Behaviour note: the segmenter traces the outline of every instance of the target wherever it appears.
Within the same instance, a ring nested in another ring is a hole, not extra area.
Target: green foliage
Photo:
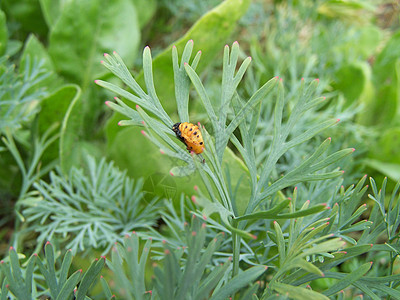
[[[400,211],[400,196],[399,191],[400,187],[400,183],[397,184],[391,194],[389,202],[386,205],[386,193],[387,179],[385,178],[379,191],[374,180],[370,178],[373,195],[368,195],[370,199],[371,199],[376,203],[373,208],[370,215],[370,222],[373,224],[368,231],[364,232],[360,240],[366,243],[375,243],[378,237],[386,233],[388,242],[386,243],[390,248],[396,245],[391,243],[398,240],[398,231],[400,223],[399,215]]]
[[[185,246],[177,248],[165,240],[162,242],[163,252],[159,261],[153,263],[154,277],[153,281],[154,289],[146,291],[145,286],[145,266],[150,250],[152,240],[148,239],[139,254],[140,240],[136,233],[126,237],[123,245],[117,244],[112,253],[112,260],[109,265],[116,278],[117,289],[125,299],[146,299],[146,294],[151,294],[158,299],[225,299],[261,276],[267,269],[263,266],[255,266],[250,268],[231,280],[226,279],[231,267],[231,259],[224,258],[225,263],[218,265],[211,264],[213,257],[223,241],[225,236],[222,232],[209,241],[206,234],[207,228],[206,224],[194,215],[190,226],[186,221],[180,233],[185,241]],[[125,269],[122,263],[127,264]]]
[[[40,113],[38,117],[38,134],[43,135],[46,130],[51,127],[55,124],[60,127],[61,127],[60,134],[63,138],[63,142],[65,138],[65,129],[61,121],[65,122],[68,121],[68,115],[67,113],[70,108],[71,103],[73,103],[74,99],[78,98],[80,94],[80,90],[78,86],[71,84],[65,84],[60,88],[56,90],[51,94],[47,97],[42,100]],[[60,150],[61,143],[54,143],[51,148],[47,150],[46,157],[42,158],[43,162],[46,162],[57,159],[61,153],[60,154]],[[64,117],[65,115],[64,121],[60,116]]]
[[[49,52],[55,64],[55,68],[61,75],[74,82],[80,83],[84,90],[94,78],[102,73],[97,66],[102,54],[111,45],[124,55],[131,65],[136,55],[132,49],[136,48],[140,37],[135,8],[131,0],[119,0],[117,1],[109,1],[105,10],[99,3],[106,4],[100,1],[69,1],[65,3],[61,14],[51,29],[49,44]],[[76,41],[73,43],[69,42],[72,38]],[[101,44],[105,41],[110,44]],[[90,19],[90,23],[85,20]]]
[[[156,198],[144,204],[144,196],[142,190],[143,180],[135,181],[129,178],[125,174],[103,159],[98,163],[91,157],[87,157],[87,170],[72,168],[66,178],[61,172],[50,172],[50,184],[42,180],[34,184],[34,190],[21,202],[24,207],[23,214],[29,224],[29,229],[40,233],[37,239],[37,250],[47,240],[57,239],[62,241],[64,237],[69,236],[65,241],[65,247],[71,249],[75,253],[86,249],[99,248],[106,253],[115,241],[121,240],[121,236],[135,229],[144,228],[154,224],[157,208],[155,204]]]
[[[15,65],[10,65],[3,56],[2,65],[3,72],[0,83],[3,88],[1,93],[0,108],[1,117],[0,126],[1,137],[3,144],[9,152],[0,159],[2,174],[1,183],[1,194],[10,197],[9,193],[20,201],[31,188],[34,182],[46,175],[54,167],[59,155],[59,146],[57,141],[62,131],[61,123],[68,108],[70,99],[79,87],[69,85],[65,85],[51,95],[45,87],[48,81],[56,78],[49,73],[50,65],[45,56],[31,58],[29,49],[27,46],[21,58],[19,70],[15,71]],[[17,215],[16,226],[25,220],[20,214],[20,202],[15,203],[15,210]],[[6,208],[4,212],[3,222],[9,221],[11,208]],[[38,46],[37,41],[31,39],[32,43]],[[54,110],[54,103],[58,104],[58,108]],[[16,232],[15,237],[19,236],[20,232]],[[13,243],[18,243],[17,237]],[[13,245],[18,248],[18,244]]]
[[[6,17],[3,11],[0,10],[0,56],[2,56],[5,54],[7,47],[8,37],[8,33],[6,25]]]
[[[204,153],[206,160],[204,164],[193,158],[183,150],[178,143],[171,139],[168,135],[174,135],[171,129],[173,123],[163,109],[155,93],[151,70],[152,65],[149,48],[145,48],[143,65],[148,93],[144,92],[128,72],[121,59],[115,52],[113,56],[106,55],[105,66],[122,79],[138,96],[127,92],[112,84],[102,81],[95,81],[100,85],[137,104],[136,111],[132,109],[116,97],[117,103],[106,103],[112,108],[130,118],[131,120],[121,121],[119,125],[139,125],[142,118],[145,127],[153,130],[147,132],[151,140],[169,156],[185,161],[186,165],[173,168],[170,173],[180,176],[189,174],[198,168],[210,197],[204,206],[208,213],[218,212],[224,223],[228,228],[245,236],[250,236],[241,230],[232,227],[229,218],[242,216],[245,211],[238,211],[237,207],[244,207],[246,214],[253,213],[260,203],[280,190],[291,185],[304,181],[321,180],[340,176],[343,172],[337,171],[322,173],[314,173],[321,170],[354,151],[353,149],[343,150],[323,158],[319,158],[327,149],[331,139],[326,140],[311,156],[295,169],[266,188],[271,170],[282,155],[291,148],[306,141],[324,129],[335,124],[337,120],[329,120],[310,128],[295,138],[287,141],[290,131],[304,112],[319,104],[324,98],[311,98],[317,85],[317,80],[308,88],[302,86],[299,92],[299,99],[286,124],[282,125],[282,113],[284,105],[283,85],[279,86],[277,92],[278,99],[275,110],[274,133],[274,140],[271,152],[260,171],[260,179],[257,180],[257,169],[252,145],[257,124],[259,110],[255,110],[261,100],[268,97],[276,84],[276,78],[269,81],[250,97],[249,101],[244,105],[238,99],[235,114],[227,125],[227,112],[232,100],[234,93],[251,59],[245,60],[235,74],[239,51],[238,43],[234,43],[230,54],[229,48],[225,47],[221,93],[222,97],[218,110],[220,113],[218,117],[195,70],[200,56],[194,57],[191,68],[188,63],[192,47],[192,42],[187,43],[181,63],[185,68],[197,91],[211,121],[212,129],[216,133],[214,142],[203,126],[206,149]],[[234,202],[229,195],[222,168],[223,154],[230,138],[241,154],[251,177],[250,183],[252,194],[251,199],[241,199],[245,204]],[[183,97],[177,97],[178,112],[184,122],[188,119],[188,92],[182,93]],[[190,88],[184,81],[177,81],[177,89],[184,91]],[[239,124],[243,144],[232,134]],[[174,74],[179,74],[177,51],[173,51],[173,60],[176,65]],[[243,121],[250,112],[253,112],[251,124],[246,125]],[[141,107],[158,117],[160,121],[149,116]],[[164,146],[159,140],[163,141],[169,146]]]
[[[245,13],[250,1],[228,0],[230,1],[224,1],[201,17],[182,37],[175,41],[155,57],[153,61],[152,68],[157,96],[165,110],[172,119],[176,119],[177,102],[172,100],[174,97],[179,98],[188,98],[188,94],[190,82],[186,75],[183,64],[186,58],[191,57],[192,53],[201,53],[203,64],[199,65],[199,71],[204,70],[207,65],[212,63],[220,51],[221,41],[227,41],[229,36],[235,28],[237,20]],[[129,161],[138,161],[144,156],[148,155],[148,141],[141,137],[137,137],[136,132],[130,128],[125,128],[121,130],[117,125],[123,116],[118,113],[114,113],[113,117],[108,120],[106,128],[107,132],[108,145],[112,148],[110,155],[115,161],[118,166],[124,167],[128,168],[129,172],[135,176],[144,176],[139,174],[135,164],[125,162],[127,157]],[[147,171],[151,174],[160,170],[166,172],[174,166],[172,163],[165,167],[166,162],[164,158],[160,156],[156,156],[151,159],[146,167]],[[131,144],[130,147],[125,147],[126,140],[125,136],[133,134],[140,142]],[[144,86],[146,80],[144,71],[141,71],[135,78],[140,85]],[[184,59],[179,65],[177,61],[172,61],[170,55],[171,51],[176,51],[178,55]],[[190,38],[197,42],[184,50],[185,45]],[[184,88],[178,87],[177,83],[188,86]],[[125,59],[122,52],[117,51],[119,55]],[[199,6],[203,1],[191,5]],[[170,81],[174,78],[175,85]],[[183,6],[178,6],[181,12]],[[180,68],[178,73],[175,68]],[[192,186],[196,184],[194,179]],[[172,6],[178,4],[174,2]],[[142,147],[143,144],[147,144],[146,146]]]
[[[55,89],[59,89],[63,85],[63,81],[61,77],[57,75],[55,67],[53,62],[50,56],[45,47],[38,39],[35,35],[31,34],[28,37],[25,43],[20,59],[20,65],[25,65],[27,60],[32,58],[41,62],[42,63],[42,67],[47,73],[48,77],[37,84],[41,87],[45,87],[49,92],[53,92]],[[63,114],[58,117],[63,118]]]
[[[54,132],[57,125],[52,123],[41,127],[40,136],[38,127],[44,124],[43,120],[36,117],[41,108],[41,104],[48,95],[47,90],[40,85],[48,78],[49,74],[45,70],[43,61],[39,61],[28,56],[21,63],[19,70],[3,56],[0,60],[1,66],[0,87],[1,85],[0,102],[0,133],[1,139],[5,148],[0,147],[0,152],[3,152],[0,161],[1,170],[0,191],[1,195],[14,194],[20,198],[24,196],[32,185],[34,181],[47,173],[52,167],[52,159],[49,159],[45,165],[41,166],[41,159],[44,153],[57,138],[57,136]],[[3,221],[7,221],[10,209],[4,209],[4,217]],[[21,175],[21,179],[16,177]],[[8,152],[4,152],[7,148]],[[20,173],[17,173],[18,168]]]
[[[324,141],[313,154],[292,170],[277,180],[271,182],[271,172],[279,159],[288,150],[310,139],[321,131],[335,124],[337,120],[327,121],[313,126],[292,137],[291,132],[294,126],[305,112],[319,105],[326,98],[322,97],[312,98],[319,81],[314,81],[307,88],[303,82],[297,94],[297,100],[283,124],[284,93],[282,83],[275,87],[276,99],[273,127],[274,131],[269,154],[258,169],[254,157],[253,142],[260,110],[256,108],[261,99],[268,98],[276,85],[277,79],[273,79],[260,88],[244,105],[239,98],[233,98],[239,106],[233,107],[234,115],[230,115],[230,122],[226,121],[227,111],[237,86],[245,71],[250,60],[245,60],[235,75],[238,53],[238,46],[235,42],[230,53],[228,47],[225,48],[220,108],[218,116],[197,74],[188,63],[191,56],[183,57],[181,62],[196,89],[210,119],[213,132],[218,132],[214,141],[203,126],[202,128],[206,149],[204,153],[205,162],[187,154],[168,136],[173,134],[171,127],[172,123],[163,110],[154,92],[154,85],[152,77],[150,52],[147,47],[144,52],[144,69],[147,93],[143,91],[129,73],[118,55],[106,55],[105,66],[118,76],[134,91],[136,95],[127,92],[112,84],[97,80],[98,84],[137,104],[136,111],[117,98],[117,103],[106,103],[113,109],[126,115],[130,120],[121,121],[119,125],[144,125],[150,139],[169,156],[183,160],[186,164],[172,169],[171,174],[184,176],[198,169],[209,196],[202,194],[195,200],[204,207],[203,214],[209,217],[214,211],[218,213],[227,231],[232,234],[233,252],[233,278],[239,274],[239,246],[241,242],[240,237],[253,237],[245,230],[245,220],[260,221],[264,219],[289,219],[296,218],[296,223],[292,220],[289,229],[289,241],[285,241],[284,235],[278,223],[274,222],[275,232],[268,235],[277,246],[280,262],[268,289],[264,290],[265,298],[273,291],[282,292],[287,284],[283,282],[288,270],[297,269],[323,276],[322,270],[303,258],[316,256],[336,258],[332,251],[343,249],[346,244],[338,239],[329,239],[333,233],[355,243],[354,239],[348,238],[345,233],[369,229],[373,221],[356,222],[358,217],[365,211],[365,204],[356,209],[356,205],[365,191],[362,187],[365,176],[354,191],[351,187],[339,200],[340,214],[336,204],[330,217],[338,220],[337,226],[321,218],[325,205],[308,208],[309,200],[305,203],[300,211],[295,211],[296,203],[296,191],[288,213],[281,213],[290,201],[277,202],[271,200],[276,197],[276,193],[287,187],[305,181],[324,180],[342,175],[340,171],[319,172],[354,151],[354,149],[341,150],[329,155],[323,155],[330,143],[330,138]],[[222,169],[223,154],[229,138],[240,152],[249,173],[252,193],[244,212],[239,212],[228,191],[233,188],[227,186]],[[368,271],[371,265],[367,264],[347,275],[343,281],[348,285],[357,281]],[[188,120],[187,105],[187,97],[177,97],[178,112],[184,122]],[[289,288],[291,296],[300,299],[305,295],[321,295],[296,286]],[[340,282],[324,292],[330,296],[341,290],[344,283]],[[315,220],[303,228],[302,219],[310,214],[314,215]],[[232,134],[238,125],[242,136],[240,140]],[[189,42],[184,53],[190,53],[193,43]],[[178,80],[178,88],[182,90],[188,87]],[[269,211],[259,211],[260,203],[264,207],[269,207]],[[178,62],[177,52],[173,50],[173,61]],[[192,61],[194,69],[198,62],[198,55]],[[247,125],[246,119],[247,113],[252,117]],[[291,276],[291,284],[300,278]],[[147,114],[146,109],[159,120]],[[169,297],[174,297],[174,292],[170,291]],[[174,286],[174,282],[169,282],[168,287]],[[180,69],[176,67],[174,71],[178,73]]]
[[[108,264],[110,268],[116,276],[116,282],[118,291],[127,299],[144,299],[146,291],[145,280],[146,261],[150,252],[151,244],[151,239],[147,240],[144,246],[141,254],[139,254],[139,239],[135,232],[131,236],[127,235],[123,241],[124,245],[118,244],[112,249],[112,259]],[[123,267],[122,263],[126,264],[126,268]]]
[[[365,171],[376,177],[377,171],[381,174],[388,175],[397,182],[398,176],[396,159],[399,155],[395,144],[385,144],[386,152],[390,147],[390,152],[382,156],[379,146],[370,148],[365,145],[381,145],[383,136],[398,129],[398,81],[396,60],[398,56],[398,32],[394,31],[389,39],[384,38],[386,33],[376,22],[370,22],[374,11],[377,18],[385,18],[375,12],[378,4],[371,1],[302,1],[274,6],[276,10],[270,17],[266,26],[255,28],[257,33],[252,41],[250,52],[255,61],[254,70],[248,78],[247,87],[249,93],[260,87],[263,80],[273,76],[284,77],[289,99],[297,92],[299,79],[303,77],[307,83],[311,77],[320,78],[320,86],[316,91],[318,96],[323,91],[327,92],[327,105],[318,113],[327,115],[333,110],[344,123],[339,128],[330,130],[332,136],[339,136],[335,133],[340,131],[341,143],[349,145],[354,145],[360,153],[368,152],[368,160],[363,161],[364,154],[359,161],[370,167]],[[291,161],[296,161],[296,156],[303,157],[305,152],[291,152]],[[259,150],[268,147],[268,141],[261,144]],[[304,120],[309,120],[315,116],[306,113]],[[355,128],[346,121],[355,120],[357,124]],[[259,42],[258,36],[265,36],[265,42]],[[362,21],[356,16],[363,15]],[[264,106],[266,111],[271,107]],[[267,119],[262,121],[269,124]],[[265,141],[266,137],[261,136]]]
[[[387,43],[384,48],[377,57],[372,72],[372,77],[373,89],[375,101],[367,98],[365,102],[366,106],[365,112],[361,116],[360,120],[363,124],[374,125],[390,125],[397,122],[398,117],[398,113],[397,109],[398,105],[398,88],[397,88],[399,80],[399,64],[398,55],[400,51],[398,44],[400,37],[400,32],[396,32]],[[379,115],[375,115],[376,110],[380,112]]]
[[[43,62],[35,60],[32,61],[28,58],[23,66],[22,76],[18,75],[15,70],[15,65],[7,63],[7,59],[3,56],[0,60],[2,64],[0,80],[1,92],[0,97],[0,133],[4,133],[6,129],[15,130],[21,127],[22,124],[27,122],[32,121],[33,116],[37,113],[39,105],[39,100],[46,96],[47,92],[43,89],[42,90],[35,87],[49,75],[43,71]]]
[[[11,299],[35,299],[43,297],[50,297],[53,299],[72,299],[74,293],[76,299],[88,299],[87,295],[89,290],[105,264],[105,258],[103,257],[92,262],[90,266],[84,274],[82,274],[82,268],[69,275],[72,261],[72,255],[71,251],[67,251],[62,261],[56,258],[53,246],[49,242],[44,246],[45,256],[44,262],[39,258],[37,254],[33,254],[26,263],[26,267],[21,267],[18,255],[14,248],[10,247],[8,261],[1,260],[1,271],[3,276],[0,281],[2,285],[0,292],[1,299],[9,299],[8,296],[15,296]]]
[[[338,0],[329,0],[326,1],[318,7],[318,13],[327,17],[334,18],[341,18],[353,22],[358,22],[362,23],[364,18],[361,18],[360,15],[361,13],[367,14],[367,18],[369,12],[373,11],[374,6],[366,1],[365,2],[356,0],[352,1],[352,0],[348,1]]]
[[[15,35],[22,39],[25,39],[29,32],[36,32],[39,36],[43,37],[46,35],[47,31],[46,25],[42,17],[40,5],[38,0],[30,1],[32,0],[22,0],[17,2],[12,0],[6,0],[1,3],[2,10],[6,13],[8,21],[13,32],[13,35]]]
[[[33,183],[46,173],[52,168],[51,164],[45,166],[41,169],[38,169],[40,162],[41,158],[45,152],[53,142],[57,139],[57,135],[50,135],[54,133],[55,126],[51,126],[40,138],[35,136],[31,147],[33,151],[32,155],[29,160],[25,163],[24,159],[18,149],[11,133],[7,131],[2,140],[5,145],[14,158],[18,166],[22,176],[22,182],[18,199],[23,198],[31,187]]]
[[[23,39],[28,36],[20,60],[21,65],[25,65],[28,56],[31,61],[40,61],[46,71],[46,77],[38,86],[46,86],[49,91],[53,92],[62,90],[64,82],[77,84],[77,94],[68,99],[65,94],[61,96],[63,105],[67,102],[72,104],[68,112],[68,118],[64,118],[65,111],[58,114],[53,114],[59,121],[64,120],[65,129],[61,134],[60,145],[53,146],[49,152],[61,153],[62,168],[66,172],[74,165],[78,166],[83,163],[88,152],[101,157],[104,153],[94,153],[94,149],[99,149],[98,145],[94,147],[87,143],[87,139],[95,140],[100,129],[97,124],[103,116],[103,109],[99,104],[99,99],[103,98],[93,84],[93,78],[100,76],[107,76],[103,69],[99,68],[98,62],[104,52],[116,49],[128,59],[130,66],[133,66],[141,36],[140,30],[148,23],[155,11],[155,1],[146,1],[147,5],[141,1],[122,0],[105,3],[101,1],[41,1],[23,1],[17,4],[10,1],[3,1],[1,5],[9,19],[9,36],[14,36],[17,29],[21,29],[19,38]],[[14,40],[6,41],[7,35],[2,35],[5,40],[0,43],[8,46],[8,54],[15,45]],[[30,30],[28,35],[24,21],[27,17],[32,18]],[[48,40],[48,45],[42,45],[37,35],[43,40]],[[74,154],[69,153],[71,148],[75,150]],[[137,13],[145,9],[146,13]]]

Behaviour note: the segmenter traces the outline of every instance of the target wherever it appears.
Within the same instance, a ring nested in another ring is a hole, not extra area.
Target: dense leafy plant
[[[2,88],[0,104],[0,132],[3,133],[8,129],[13,131],[18,128],[23,124],[32,121],[33,116],[37,113],[39,100],[44,98],[47,94],[46,90],[36,88],[39,83],[49,76],[43,68],[43,62],[34,60],[31,64],[31,60],[27,59],[23,68],[21,66],[20,75],[15,69],[15,65],[8,62],[6,57],[2,56],[0,62],[2,66],[2,74],[0,78],[0,85]]]
[[[262,84],[262,80],[277,75],[284,78],[289,100],[297,91],[300,78],[320,78],[320,85],[316,94],[324,93],[329,103],[320,114],[329,114],[333,109],[339,118],[347,123],[340,127],[341,144],[354,145],[359,152],[355,155],[360,158],[351,173],[355,173],[366,164],[370,168],[366,169],[376,175],[376,170],[396,181],[400,179],[397,146],[393,141],[399,135],[397,111],[397,84],[396,66],[399,53],[395,46],[398,39],[398,32],[394,32],[393,36],[387,40],[383,37],[389,33],[372,22],[368,22],[373,16],[374,10],[376,19],[381,17],[376,12],[385,6],[371,1],[355,1],[302,1],[297,3],[282,3],[274,6],[275,12],[272,16],[268,10],[259,9],[252,13],[262,15],[267,21],[266,26],[254,26],[255,33],[250,41],[250,52],[254,60],[254,70],[249,77],[247,85],[251,92]],[[265,42],[259,42],[258,36],[265,36]],[[309,115],[303,120],[309,120],[315,116]],[[364,15],[362,21],[355,16]],[[331,17],[346,20],[341,22]],[[354,178],[347,182],[354,182]],[[366,145],[379,145],[373,147]],[[347,171],[353,166],[349,165]],[[304,155],[300,150],[299,155]]]
[[[39,233],[36,249],[38,251],[46,240],[56,239],[61,241],[67,236],[65,247],[75,253],[80,250],[101,248],[106,254],[114,242],[121,240],[121,236],[135,230],[153,225],[156,219],[156,213],[160,208],[155,205],[157,199],[150,199],[147,203],[142,190],[143,180],[135,181],[126,177],[125,173],[115,168],[112,163],[106,163],[104,158],[97,164],[92,157],[88,157],[88,164],[87,171],[72,167],[68,177],[63,176],[61,172],[55,173],[51,171],[49,184],[41,180],[34,184],[35,191],[23,199],[22,204],[24,208],[23,213],[29,226],[29,230],[33,230]]]
[[[45,129],[39,127],[41,123],[37,116],[44,100],[48,95],[48,91],[40,85],[50,76],[43,67],[43,61],[32,59],[28,56],[18,70],[5,55],[0,60],[1,68],[0,85],[1,89],[0,98],[0,134],[4,147],[0,147],[1,158],[0,163],[1,167],[0,194],[3,200],[11,198],[14,192],[20,200],[24,197],[31,187],[33,182],[48,172],[52,165],[40,165],[43,154],[58,137],[55,133],[55,124]],[[3,204],[0,223],[4,224],[9,221],[11,208]],[[19,203],[15,204],[18,212]],[[19,224],[19,218],[15,223]],[[19,168],[20,173],[16,172]]]
[[[2,287],[0,291],[0,295],[1,299],[8,299],[9,292],[18,299],[37,299],[41,297],[50,297],[53,299],[70,299],[74,293],[76,299],[84,299],[97,276],[102,269],[105,263],[105,258],[95,259],[85,273],[82,273],[82,269],[76,271],[72,274],[69,274],[72,261],[72,252],[68,250],[62,260],[55,255],[53,246],[48,242],[45,247],[45,259],[44,263],[37,254],[33,254],[28,260],[25,267],[21,268],[18,255],[13,247],[10,247],[9,253],[8,262],[2,260],[0,263],[3,279]],[[44,286],[43,281],[46,283]],[[75,287],[79,284],[78,288]]]
[[[279,262],[277,272],[264,293],[265,298],[273,291],[289,292],[291,297],[303,297],[309,294],[317,297],[315,293],[294,285],[290,287],[283,283],[287,270],[299,269],[322,276],[322,270],[303,258],[308,256],[323,255],[334,258],[332,251],[343,249],[346,244],[334,239],[329,240],[332,234],[327,228],[354,244],[356,240],[347,238],[343,233],[368,229],[373,221],[363,221],[353,224],[365,209],[365,205],[356,208],[363,193],[354,191],[358,198],[348,202],[339,202],[334,206],[331,218],[345,220],[344,224],[339,223],[338,228],[323,218],[325,205],[319,205],[309,208],[310,201],[306,201],[298,211],[296,203],[297,190],[292,201],[285,199],[278,192],[292,185],[306,181],[324,180],[340,176],[342,171],[329,171],[319,172],[354,151],[354,149],[341,150],[329,155],[323,155],[330,143],[330,138],[323,142],[309,158],[280,178],[272,181],[271,173],[280,157],[289,149],[308,140],[321,131],[335,124],[338,120],[331,120],[312,126],[294,137],[288,138],[294,125],[306,110],[311,109],[323,101],[323,97],[311,98],[319,81],[314,81],[308,88],[300,86],[298,99],[287,119],[286,123],[282,124],[284,101],[284,93],[282,83],[276,87],[276,100],[274,116],[274,133],[270,152],[258,170],[254,158],[253,142],[260,108],[256,109],[261,100],[271,98],[270,93],[277,84],[277,78],[273,79],[260,88],[248,101],[242,104],[235,91],[250,61],[245,60],[235,73],[239,50],[237,42],[233,44],[231,52],[225,47],[220,107],[218,117],[198,76],[194,70],[198,63],[199,55],[195,56],[190,67],[189,62],[193,46],[190,40],[184,50],[179,65],[177,51],[173,48],[174,75],[178,78],[184,68],[196,89],[210,119],[214,137],[210,136],[206,129],[202,127],[206,147],[204,164],[196,157],[190,156],[169,136],[174,134],[171,129],[173,123],[163,110],[155,92],[151,69],[151,58],[149,48],[145,49],[143,57],[144,70],[147,93],[143,91],[127,70],[119,56],[115,52],[112,56],[106,55],[104,65],[125,82],[137,95],[129,93],[113,84],[102,81],[95,81],[100,85],[137,104],[136,111],[116,97],[117,103],[106,103],[113,109],[128,116],[130,120],[121,121],[119,125],[142,125],[147,129],[147,136],[166,154],[184,161],[185,165],[173,168],[170,175],[179,176],[189,175],[196,168],[200,173],[208,195],[200,194],[196,199],[203,207],[203,214],[210,216],[216,211],[226,229],[232,236],[233,278],[238,275],[242,241],[241,237],[248,238],[255,237],[246,231],[246,226],[250,221],[254,223],[280,219],[296,219],[296,224],[290,220],[289,233],[290,239],[286,242],[279,222],[273,221],[274,232],[267,236],[278,246]],[[241,155],[249,173],[248,181],[251,188],[247,198],[234,198],[229,191],[237,189],[240,183],[233,187],[222,170],[224,151],[229,138]],[[189,88],[183,80],[175,80],[178,111],[181,121],[188,121],[187,105],[189,93],[181,91]],[[230,122],[226,125],[227,112],[233,98],[237,105]],[[232,134],[238,125],[240,129],[242,143]],[[332,287],[325,292],[328,296],[339,291]],[[302,228],[302,219],[309,215],[315,215],[311,219],[307,217],[307,223]],[[270,258],[264,261],[257,259],[253,263],[259,264],[271,262]],[[148,115],[142,107],[157,116],[159,120]],[[370,264],[363,267],[364,273],[369,270]],[[356,277],[357,272],[348,274],[349,277]],[[291,203],[288,213],[283,211]],[[338,206],[342,211],[338,218]],[[293,282],[300,278],[292,277]],[[360,182],[358,190],[363,186]],[[370,249],[370,245],[362,250]],[[305,250],[312,245],[312,249]],[[354,192],[351,188],[349,194]],[[248,113],[250,118],[246,119]]]

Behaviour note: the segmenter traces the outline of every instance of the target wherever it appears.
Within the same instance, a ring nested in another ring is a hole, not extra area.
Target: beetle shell
[[[204,143],[201,132],[198,126],[191,123],[185,122],[181,123],[177,123],[173,125],[172,129],[175,133],[178,138],[187,146],[187,150],[190,152],[192,151],[197,154],[201,154],[204,150]]]

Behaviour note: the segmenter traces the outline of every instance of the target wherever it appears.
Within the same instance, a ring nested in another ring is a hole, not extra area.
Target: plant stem
[[[236,232],[232,232],[233,260],[233,265],[232,278],[239,274],[239,268],[240,250],[241,238]],[[238,223],[236,220],[232,220],[232,226],[236,228],[237,228]]]

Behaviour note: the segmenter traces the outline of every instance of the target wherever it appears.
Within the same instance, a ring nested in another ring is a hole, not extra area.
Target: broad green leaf
[[[365,106],[365,112],[360,114],[360,123],[369,125],[386,124],[391,124],[392,121],[396,119],[395,117],[398,112],[399,85],[400,79],[400,61],[399,57],[400,53],[400,49],[399,45],[400,39],[400,30],[397,33],[393,35],[387,43],[385,47],[377,57],[373,69],[373,80],[375,92],[374,97],[370,97],[363,101]]]
[[[100,152],[100,148],[81,139],[80,130],[82,126],[82,116],[81,89],[76,85],[76,93],[70,104],[62,122],[60,141],[60,163],[62,171],[66,174],[72,166],[79,166],[84,165],[82,161],[86,160],[88,154],[95,156]]]
[[[42,100],[41,105],[41,109],[38,120],[39,134],[43,135],[48,128],[55,124],[59,124],[58,129],[60,132],[62,121],[71,103],[79,92],[79,87],[75,85],[64,85],[52,94],[46,98]],[[55,159],[59,159],[59,143],[52,143],[46,151],[46,155],[42,159],[45,164],[50,162]]]
[[[4,0],[0,2],[3,9],[8,17],[13,20],[14,24],[18,24],[18,35],[23,36],[24,37],[33,32],[38,35],[45,39],[48,30],[45,21],[44,21],[38,0]]]
[[[337,54],[342,53],[339,55],[345,55],[346,57],[344,62],[338,64],[337,66],[344,65],[350,62],[353,63],[366,63],[369,58],[376,55],[378,49],[380,49],[381,42],[384,35],[384,31],[376,25],[369,23],[359,25],[347,27],[346,34],[346,38],[341,40],[340,42],[335,45],[334,50]]]
[[[66,4],[72,0],[39,0],[41,9],[42,9],[42,13],[47,25],[51,31],[52,27],[53,28],[56,23]]]
[[[381,84],[388,80],[393,79],[395,72],[395,63],[400,56],[400,30],[392,36],[391,37],[386,44],[383,50],[379,54],[376,58],[373,69],[374,80],[377,84]]]
[[[47,25],[49,28],[51,30],[56,22],[60,14],[61,8],[61,0],[39,0],[42,12]]]
[[[395,181],[399,181],[400,179],[400,164],[398,163],[390,163],[377,160],[373,159],[367,159],[363,161],[370,167],[389,177]]]
[[[7,47],[8,39],[8,32],[6,24],[6,17],[5,13],[1,10],[0,11],[0,57],[4,55],[6,51]]]
[[[359,99],[366,89],[366,86],[371,79],[371,70],[369,64],[363,62],[345,65],[340,69],[336,73],[336,81],[332,85],[334,89],[340,91],[344,95],[345,99],[345,106],[347,107]]]
[[[399,92],[398,87],[399,73],[396,72],[396,76],[387,79],[382,83],[378,83],[375,89],[376,93],[374,101],[376,102],[371,106],[365,109],[370,112],[372,120],[368,123],[361,123],[368,125],[380,125],[380,124],[388,126],[395,120],[396,113],[399,106],[398,99]],[[394,64],[399,65],[400,59]],[[397,67],[395,71],[400,71]]]
[[[359,23],[364,23],[366,18],[365,16],[368,11],[374,11],[375,7],[367,2],[354,0],[329,0],[323,2],[317,9],[318,13],[324,16],[331,18],[338,19],[342,19],[348,22]]]
[[[384,34],[381,28],[373,24],[364,24],[360,27],[355,27],[356,33],[355,35],[358,41],[354,41],[354,39],[349,40],[348,44],[344,45],[348,49],[354,49],[356,46],[358,51],[366,61],[370,56],[375,54],[377,49],[381,43]]]
[[[396,181],[400,180],[400,169],[395,165],[400,165],[400,127],[395,127],[384,130],[376,143],[373,143],[369,149],[368,158],[366,161],[367,165],[375,169],[383,174],[388,176],[392,179]],[[391,167],[391,163],[393,166]]]
[[[236,26],[237,22],[245,13],[250,3],[250,0],[229,0],[223,2],[219,5],[202,16],[188,31],[184,36],[174,43],[180,56],[187,41],[191,39],[194,41],[194,53],[200,50],[202,51],[202,58],[198,68],[199,73],[204,67],[209,65],[212,60],[221,49],[221,43],[226,43],[228,37]],[[165,51],[155,58],[153,66],[155,76],[154,81],[158,83],[157,89],[162,100],[167,101],[164,106],[169,114],[176,109],[175,103],[167,99],[174,99],[174,88],[169,78],[173,78],[172,69],[171,52],[172,44]]]
[[[157,5],[157,1],[155,0],[131,0],[134,4],[136,8],[138,20],[138,23],[140,28],[144,28],[144,27],[154,15],[156,11]]]
[[[49,127],[55,123],[61,124],[70,104],[76,97],[80,90],[78,86],[73,84],[61,86],[57,91],[50,95],[46,98],[42,100],[41,105],[41,109],[38,122],[39,124],[39,133],[43,134],[47,129]]]
[[[9,57],[13,56],[22,48],[23,44],[21,41],[17,40],[8,40],[8,42],[6,52],[5,54],[9,56]]]
[[[104,68],[98,63],[102,60],[103,53],[115,50],[123,57],[128,66],[131,66],[136,56],[140,35],[136,11],[134,6],[131,0],[99,1],[101,0],[72,0],[65,3],[60,15],[53,27],[50,34],[49,47],[49,52],[55,64],[57,71],[69,80],[80,84],[84,91],[94,79],[104,73]]]
[[[39,83],[38,83],[37,87],[45,87],[46,89],[51,91],[55,89],[59,89],[62,83],[62,79],[56,75],[54,65],[47,51],[40,41],[39,41],[35,35],[30,34],[25,42],[23,51],[20,60],[20,65],[24,65],[29,56],[31,64],[36,61],[41,63],[41,67],[46,73],[50,73],[49,76]]]
[[[170,172],[172,168],[176,166],[178,160],[170,157],[164,154],[168,146],[162,149],[158,148],[141,133],[142,129],[137,127],[121,128],[120,126],[120,131],[108,152],[109,157],[113,159],[118,167],[127,171],[128,176],[134,178],[145,177],[144,188],[147,192],[149,197],[159,196],[169,199],[178,200],[182,192],[187,195],[191,195],[195,194],[194,186],[198,185],[200,189],[205,190],[198,173],[191,174],[187,173],[189,176],[179,177],[178,175],[172,176]]]

